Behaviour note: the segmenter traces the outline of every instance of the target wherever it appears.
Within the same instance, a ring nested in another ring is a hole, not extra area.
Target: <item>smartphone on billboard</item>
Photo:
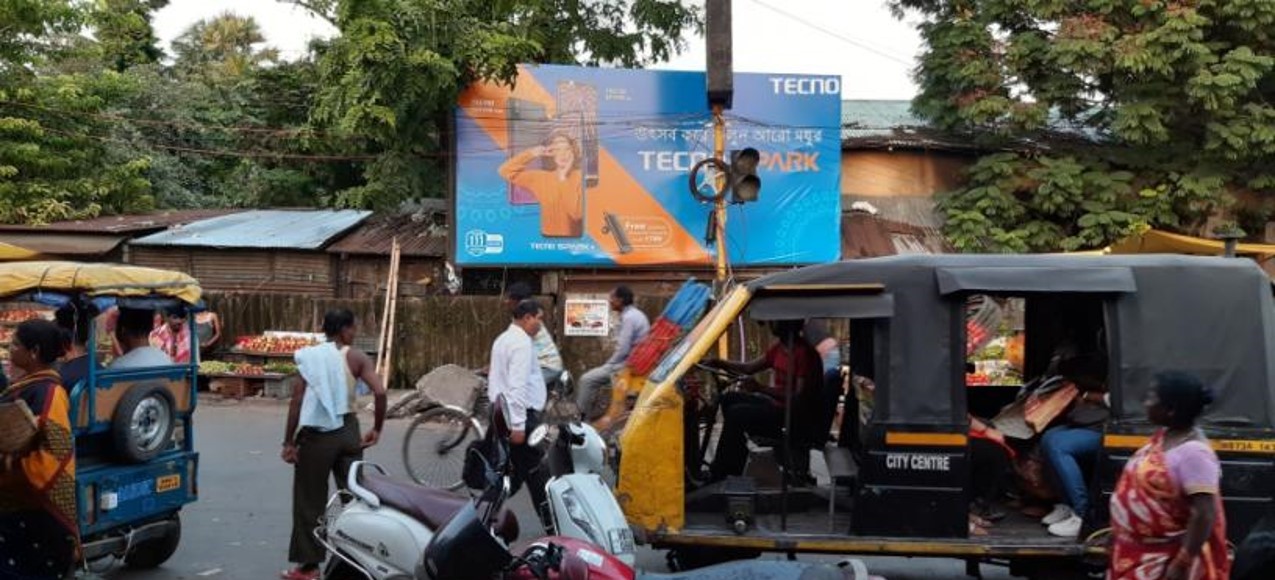
[[[597,89],[592,85],[575,81],[560,81],[557,86],[557,123],[558,129],[568,131],[579,145],[582,158],[580,167],[585,187],[596,187],[599,180],[599,147],[597,111],[598,107]]]
[[[507,100],[506,115],[506,125],[508,148],[506,157],[511,158],[528,149],[542,145],[548,136],[550,126],[545,106],[525,99],[511,98]],[[508,186],[508,202],[512,205],[527,205],[536,203],[535,195],[524,187],[518,186],[510,182]],[[537,170],[547,169],[544,159],[536,159],[529,164],[528,169]]]

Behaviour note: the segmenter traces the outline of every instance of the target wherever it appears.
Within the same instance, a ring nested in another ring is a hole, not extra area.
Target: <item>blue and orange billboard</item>
[[[699,202],[689,191],[691,166],[712,154],[713,135],[706,103],[704,73],[605,69],[556,66],[523,66],[514,85],[478,84],[463,93],[457,113],[456,262],[469,266],[627,266],[711,264],[717,245],[705,243],[711,205]],[[733,109],[727,112],[727,149],[757,148],[761,155],[758,172],[763,184],[759,201],[729,208],[725,249],[733,265],[810,264],[837,260],[840,253],[840,78],[823,76],[736,74]]]

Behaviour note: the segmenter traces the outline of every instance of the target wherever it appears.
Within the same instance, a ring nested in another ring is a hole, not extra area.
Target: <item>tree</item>
[[[39,223],[61,219],[94,216],[103,211],[137,211],[152,207],[148,182],[144,176],[149,160],[125,155],[109,145],[100,116],[111,105],[132,89],[127,80],[113,71],[92,75],[49,73],[48,61],[82,45],[67,40],[85,21],[87,15],[80,3],[12,0],[0,5],[0,74],[0,222]]]
[[[100,48],[101,56],[107,67],[118,72],[122,72],[133,66],[158,62],[163,56],[151,23],[151,14],[169,4],[167,0],[99,0],[90,18],[95,36]]]
[[[360,207],[395,207],[402,202],[427,197],[440,197],[444,192],[449,117],[461,91],[475,80],[511,82],[520,63],[614,64],[636,66],[664,59],[681,49],[683,32],[700,27],[699,11],[673,0],[312,0],[296,1],[334,23],[341,33],[320,50],[320,94],[312,118],[325,128],[368,139],[375,157],[364,169],[365,185],[341,191],[334,201],[337,205]]]
[[[193,78],[201,78],[210,83],[232,82],[243,77],[256,68],[277,62],[279,57],[277,49],[264,47],[265,39],[255,19],[227,12],[213,18],[201,21],[191,26],[172,42],[172,46],[176,59],[174,66],[178,74]]]
[[[926,47],[916,73],[920,89],[913,110],[945,129],[978,135],[985,146],[1003,151],[983,157],[971,170],[968,184],[940,200],[947,232],[959,249],[990,251],[1046,251],[1101,246],[1145,225],[1184,231],[1196,229],[1211,215],[1231,208],[1236,193],[1266,197],[1275,192],[1275,105],[1275,3],[1260,0],[890,0],[896,11],[916,10],[926,19],[920,28]]]

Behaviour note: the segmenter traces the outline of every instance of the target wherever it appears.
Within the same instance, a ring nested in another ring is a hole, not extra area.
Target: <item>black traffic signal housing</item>
[[[761,187],[761,181],[757,173],[757,169],[760,159],[760,155],[757,149],[750,147],[740,150],[731,151],[730,173],[731,185],[730,189],[731,203],[738,204],[757,201]]]

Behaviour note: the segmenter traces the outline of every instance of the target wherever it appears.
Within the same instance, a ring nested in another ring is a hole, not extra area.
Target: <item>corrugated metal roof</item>
[[[371,215],[370,211],[347,210],[254,210],[198,221],[134,240],[132,244],[143,246],[162,246],[240,248],[302,249],[314,250],[323,248],[329,241],[357,225]]]
[[[195,210],[168,210],[143,214],[98,217],[92,219],[61,221],[39,226],[10,224],[0,224],[0,231],[25,232],[64,232],[114,234],[138,234],[165,229],[172,226],[244,211],[237,209],[197,209]]]
[[[128,236],[81,233],[10,232],[9,232],[0,233],[0,243],[11,244],[43,254],[68,257],[92,257],[103,256],[110,253],[126,240]]]
[[[392,215],[376,216],[366,221],[327,248],[327,252],[360,255],[389,255],[394,237],[398,237],[402,256],[431,258],[446,257],[448,247],[448,239],[445,215],[437,212],[421,212],[408,215]]]
[[[843,100],[841,110],[841,136],[843,147],[877,148],[890,147],[915,147],[972,150],[983,149],[969,136],[947,132],[933,126],[930,122],[913,114],[910,100]],[[1100,140],[1102,136],[1098,131],[1065,119],[1056,111],[1051,113],[1047,135],[1053,139],[1078,139],[1090,141]]]

